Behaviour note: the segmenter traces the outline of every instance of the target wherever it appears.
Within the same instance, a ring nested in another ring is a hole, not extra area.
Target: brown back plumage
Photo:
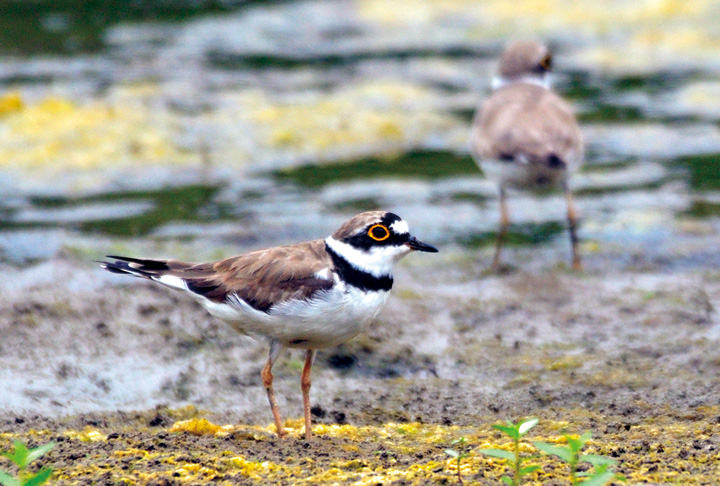
[[[125,273],[152,279],[157,279],[163,276],[175,276],[185,281],[189,290],[216,302],[224,302],[230,295],[235,294],[251,306],[258,310],[267,311],[273,306],[289,300],[298,299],[309,299],[319,291],[328,290],[334,285],[330,275],[326,278],[319,278],[316,274],[333,266],[331,259],[324,250],[324,239],[257,251],[215,262],[194,264],[173,260],[158,260],[134,259],[123,257],[110,257],[121,261],[114,263],[103,262],[105,268],[116,273]]]
[[[557,163],[557,159],[569,166],[581,163],[583,151],[582,134],[569,105],[553,92],[543,87],[527,83],[517,83],[500,88],[483,104],[474,122],[471,134],[472,151],[481,158],[500,159],[509,159],[524,156],[530,163],[549,164]]]

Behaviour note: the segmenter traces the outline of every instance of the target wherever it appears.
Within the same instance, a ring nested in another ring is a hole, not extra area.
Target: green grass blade
[[[7,473],[0,471],[0,483],[4,486],[21,486],[20,480],[7,474]]]
[[[569,464],[572,458],[572,453],[569,447],[562,447],[543,442],[533,442],[534,446],[538,449],[547,454],[554,455],[558,457]]]
[[[617,461],[609,457],[599,455],[589,454],[584,454],[579,457],[580,461],[591,463],[593,466],[606,465],[616,465]]]
[[[22,486],[40,486],[48,481],[53,471],[53,469],[49,467],[44,467],[34,475],[28,477],[22,482]]]
[[[516,440],[520,438],[520,436],[516,427],[506,426],[498,424],[496,424],[491,426],[497,430],[499,430],[507,435],[511,438]]]
[[[607,471],[603,473],[593,476],[579,484],[583,486],[603,486],[613,479],[615,477],[615,473],[611,471]]]
[[[579,452],[583,447],[583,442],[579,439],[577,439],[569,435],[565,435],[566,440],[569,448],[572,453],[575,454],[579,453]]]
[[[493,457],[510,460],[511,461],[515,461],[515,455],[509,451],[498,449],[481,449],[477,452]]]
[[[523,476],[529,474],[538,470],[542,468],[538,465],[531,465],[520,469],[520,475]]]
[[[27,463],[28,450],[24,443],[16,439],[13,443],[14,447],[14,451],[10,452],[4,452],[3,455],[9,459],[14,463],[20,468],[23,469],[27,466],[28,462]]]
[[[459,457],[459,453],[457,451],[450,449],[446,449],[445,452],[447,455],[457,459]]]
[[[521,436],[525,435],[528,431],[538,424],[539,420],[538,418],[531,418],[520,422],[517,429],[520,435]]]
[[[502,477],[501,480],[502,481],[510,486],[513,486],[514,484],[513,480],[509,477],[505,476],[506,477]]]
[[[51,450],[55,445],[55,443],[49,443],[30,450],[27,456],[27,462],[28,464],[32,462],[41,457]]]

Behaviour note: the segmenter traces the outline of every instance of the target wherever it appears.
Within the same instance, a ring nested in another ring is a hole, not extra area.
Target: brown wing
[[[332,287],[333,281],[329,274],[327,279],[318,277],[316,273],[332,268],[332,261],[325,251],[323,239],[314,241],[257,251],[216,262],[195,264],[171,260],[166,261],[156,260],[135,259],[123,257],[110,257],[121,261],[113,263],[103,262],[104,268],[115,273],[127,273],[156,280],[164,276],[174,276],[183,280],[190,291],[216,302],[225,302],[229,296],[234,294],[254,308],[266,312],[274,305],[293,299],[309,299],[319,291],[328,290]]]
[[[524,83],[510,85],[496,91],[483,105],[474,122],[471,137],[473,152],[480,158],[500,159],[509,161],[521,156],[525,157],[529,162],[555,166],[560,162],[567,166],[578,164],[582,161],[583,148],[582,135],[571,108],[561,98],[551,91],[539,86]]]

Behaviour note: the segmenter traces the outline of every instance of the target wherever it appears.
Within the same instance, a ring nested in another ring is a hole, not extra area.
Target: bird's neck
[[[545,74],[541,76],[533,75],[528,75],[516,78],[507,78],[500,76],[494,77],[492,81],[492,89],[497,90],[505,86],[513,84],[523,83],[537,85],[551,90],[551,80],[549,74]]]
[[[362,265],[362,261],[356,263],[359,251],[344,243],[338,241],[331,237],[325,240],[325,247],[333,262],[334,269],[345,283],[364,291],[388,291],[392,288],[393,282],[392,274],[388,272],[376,272],[368,270],[365,265]]]

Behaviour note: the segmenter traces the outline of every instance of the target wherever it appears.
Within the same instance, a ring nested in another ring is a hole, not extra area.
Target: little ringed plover
[[[501,56],[497,76],[493,82],[494,93],[482,104],[476,115],[471,131],[470,139],[472,155],[486,176],[498,182],[500,201],[500,226],[492,266],[492,270],[499,270],[501,249],[509,226],[509,217],[506,202],[507,188],[534,190],[558,187],[564,191],[567,204],[567,217],[572,247],[572,265],[575,270],[581,270],[581,261],[578,249],[577,224],[572,195],[568,182],[569,176],[582,164],[584,151],[582,135],[571,107],[550,89],[549,74],[552,64],[551,54],[547,47],[534,41],[522,41],[511,44]]]
[[[130,275],[148,279],[185,293],[197,300],[210,314],[228,323],[239,333],[269,340],[270,347],[269,358],[261,374],[271,408],[278,436],[283,437],[285,433],[273,389],[271,368],[284,348],[306,349],[304,369],[301,376],[306,438],[312,437],[309,392],[311,384],[310,373],[317,349],[338,345],[354,337],[373,321],[385,305],[393,284],[393,270],[396,263],[411,251],[438,252],[436,248],[420,241],[409,233],[408,224],[391,212],[373,211],[355,215],[327,238],[257,251],[209,263],[187,263],[174,260],[143,259],[118,256],[107,256],[114,261],[99,262],[103,268],[113,273]]]

